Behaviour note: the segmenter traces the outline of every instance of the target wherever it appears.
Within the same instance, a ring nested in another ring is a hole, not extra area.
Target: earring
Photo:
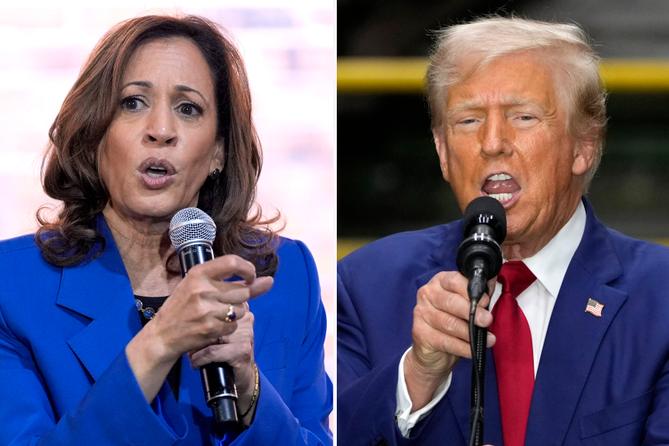
[[[221,171],[219,168],[215,168],[208,176],[209,180],[213,181],[217,180],[220,175]]]

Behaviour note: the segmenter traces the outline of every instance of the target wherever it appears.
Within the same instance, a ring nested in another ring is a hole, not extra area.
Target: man
[[[485,392],[484,442],[496,445],[628,445],[669,443],[669,299],[663,279],[669,272],[669,250],[626,237],[601,225],[584,195],[601,157],[605,120],[605,98],[598,72],[598,60],[578,26],[505,18],[488,18],[442,30],[427,75],[434,139],[444,179],[449,182],[461,209],[475,198],[486,194],[499,200],[507,213],[508,233],[502,249],[506,264],[477,309],[476,325],[489,328]],[[338,442],[347,445],[390,444],[463,445],[469,442],[471,368],[468,322],[467,280],[456,270],[455,255],[464,234],[461,221],[424,230],[393,235],[364,247],[340,262],[338,288]]]

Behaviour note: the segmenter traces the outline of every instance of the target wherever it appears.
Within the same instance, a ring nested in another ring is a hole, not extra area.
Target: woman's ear
[[[223,141],[220,141],[216,146],[211,162],[209,171],[212,172],[215,170],[222,171],[224,166],[224,160],[225,150]]]

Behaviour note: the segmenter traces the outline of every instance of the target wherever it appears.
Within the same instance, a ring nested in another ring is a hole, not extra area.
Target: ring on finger
[[[234,306],[230,304],[227,311],[225,316],[224,321],[229,323],[234,321],[237,319],[237,315],[235,311]]]

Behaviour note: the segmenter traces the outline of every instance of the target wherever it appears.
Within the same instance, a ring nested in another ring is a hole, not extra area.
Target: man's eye
[[[458,120],[458,124],[465,125],[469,125],[477,122],[479,121],[475,118],[467,118],[463,119],[462,118],[459,122]]]
[[[534,125],[537,121],[537,117],[535,115],[525,114],[519,114],[515,116],[514,115],[513,120],[516,124],[517,125],[521,127],[530,127]]]

